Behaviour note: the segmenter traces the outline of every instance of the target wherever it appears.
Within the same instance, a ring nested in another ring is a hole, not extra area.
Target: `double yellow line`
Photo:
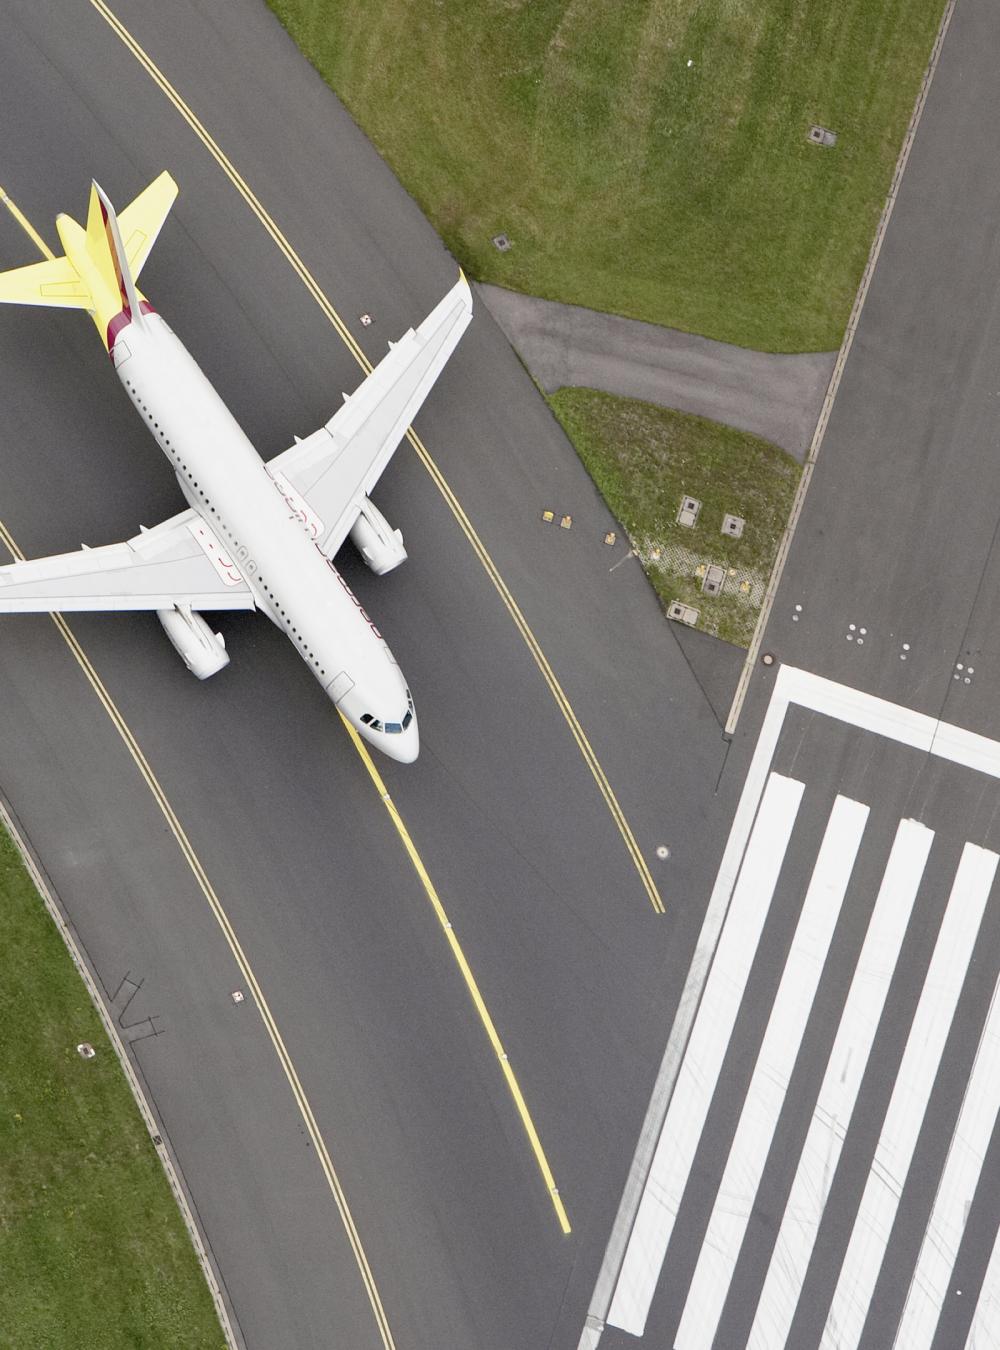
[[[140,771],[210,906],[256,1002],[317,1153],[340,1214],[386,1350],[395,1350],[391,1330],[347,1201],[309,1103],[258,982],[217,895],[174,812],[133,735],[65,620],[58,614],[52,618]],[[608,807],[655,912],[664,912],[664,905],[618,801],[576,715],[525,618],[476,531],[423,442],[411,429],[407,437],[444,499],[498,593],[542,675]],[[348,724],[347,729],[431,903],[505,1078],[563,1232],[571,1231],[568,1217],[529,1111],[500,1038],[451,923],[409,833],[364,743]],[[190,127],[251,209],[366,374],[373,368],[340,316],[265,208],[187,104],[103,0],[89,1]],[[53,253],[10,197],[0,188],[0,199],[46,258]],[[24,557],[1,521],[0,537],[16,558]]]
[[[254,998],[318,1157],[325,1177],[334,1199],[365,1288],[385,1350],[395,1350],[395,1343],[380,1295],[342,1186],[302,1085],[261,987],[216,892],[169,801],[134,736],[73,632],[60,614],[52,614],[51,618],[115,728],[148,787],[200,889],[208,902],[243,977]],[[0,538],[15,559],[24,560],[24,555],[4,524],[0,521]]]
[[[608,780],[571,705],[526,620],[488,552],[425,445],[411,428],[406,436],[446,502],[507,609],[560,710],[608,808],[654,910],[662,914],[665,907],[647,865]],[[250,208],[366,374],[371,372],[372,365],[317,282],[266,209],[190,107],[103,0],[89,0],[181,116]]]

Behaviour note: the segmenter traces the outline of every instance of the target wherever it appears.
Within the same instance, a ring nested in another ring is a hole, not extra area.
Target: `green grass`
[[[225,1344],[211,1298],[169,1186],[117,1060],[75,967],[8,837],[0,831],[0,1028],[0,1346],[18,1350],[101,1350],[177,1347],[219,1350]],[[98,1054],[85,1062],[74,1047],[89,1040]]]
[[[701,418],[587,389],[562,389],[548,400],[612,512],[623,525],[663,603],[679,599],[699,609],[698,628],[740,645],[748,646],[800,474],[799,464],[783,450],[754,436]],[[697,570],[713,563],[726,568],[726,581],[720,597],[705,597]],[[686,494],[702,502],[696,526],[689,529],[675,522],[680,502]],[[747,524],[739,541],[719,533],[726,512],[744,518]]]
[[[272,8],[352,112],[471,275],[531,294],[593,307],[769,351],[830,350],[839,345],[945,0],[533,0],[271,0]],[[836,147],[824,150],[806,142],[811,123],[827,125],[840,135]],[[512,251],[501,256],[488,241],[501,230],[513,239]]]

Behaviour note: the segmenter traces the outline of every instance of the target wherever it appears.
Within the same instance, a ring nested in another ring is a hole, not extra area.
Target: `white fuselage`
[[[321,552],[278,489],[260,456],[192,357],[158,314],[150,313],[123,328],[115,339],[112,355],[123,386],[173,466],[187,501],[208,525],[251,590],[257,605],[286,633],[336,706],[361,736],[394,759],[411,763],[419,749],[417,721],[405,680],[386,643],[329,559]]]

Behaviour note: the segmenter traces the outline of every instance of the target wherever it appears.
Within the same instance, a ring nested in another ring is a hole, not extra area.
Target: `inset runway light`
[[[371,314],[366,312],[359,315],[362,326],[366,327],[371,326],[374,320]]]
[[[561,518],[559,523],[561,528],[566,529],[570,529],[572,525],[572,515],[563,515]]]
[[[664,860],[668,859],[670,855],[670,847],[664,844],[662,844],[656,847],[656,855],[659,859]]]
[[[234,1004],[239,1004],[243,1002],[245,997],[241,990],[234,990],[231,995]]]
[[[542,521],[546,523],[552,523],[554,520],[554,511],[548,509],[542,510],[541,517]]]
[[[604,545],[613,546],[616,542],[617,537],[615,531],[609,531],[604,536]]]
[[[79,1055],[84,1059],[89,1060],[95,1058],[96,1052],[90,1043],[85,1042],[77,1045],[76,1049]]]

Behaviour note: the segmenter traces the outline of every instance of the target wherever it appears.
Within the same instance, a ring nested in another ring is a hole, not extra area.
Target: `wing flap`
[[[341,546],[358,515],[363,498],[371,492],[472,318],[472,295],[464,275],[416,330],[410,329],[325,425],[269,462],[268,468],[282,492],[282,476],[308,506],[308,519],[297,503],[288,498],[313,533],[316,521],[320,522],[319,546],[331,559]]]
[[[209,528],[193,510],[188,510],[125,542],[33,560],[21,561],[0,568],[0,613],[151,610],[187,605],[194,610],[255,609],[253,594]]]

